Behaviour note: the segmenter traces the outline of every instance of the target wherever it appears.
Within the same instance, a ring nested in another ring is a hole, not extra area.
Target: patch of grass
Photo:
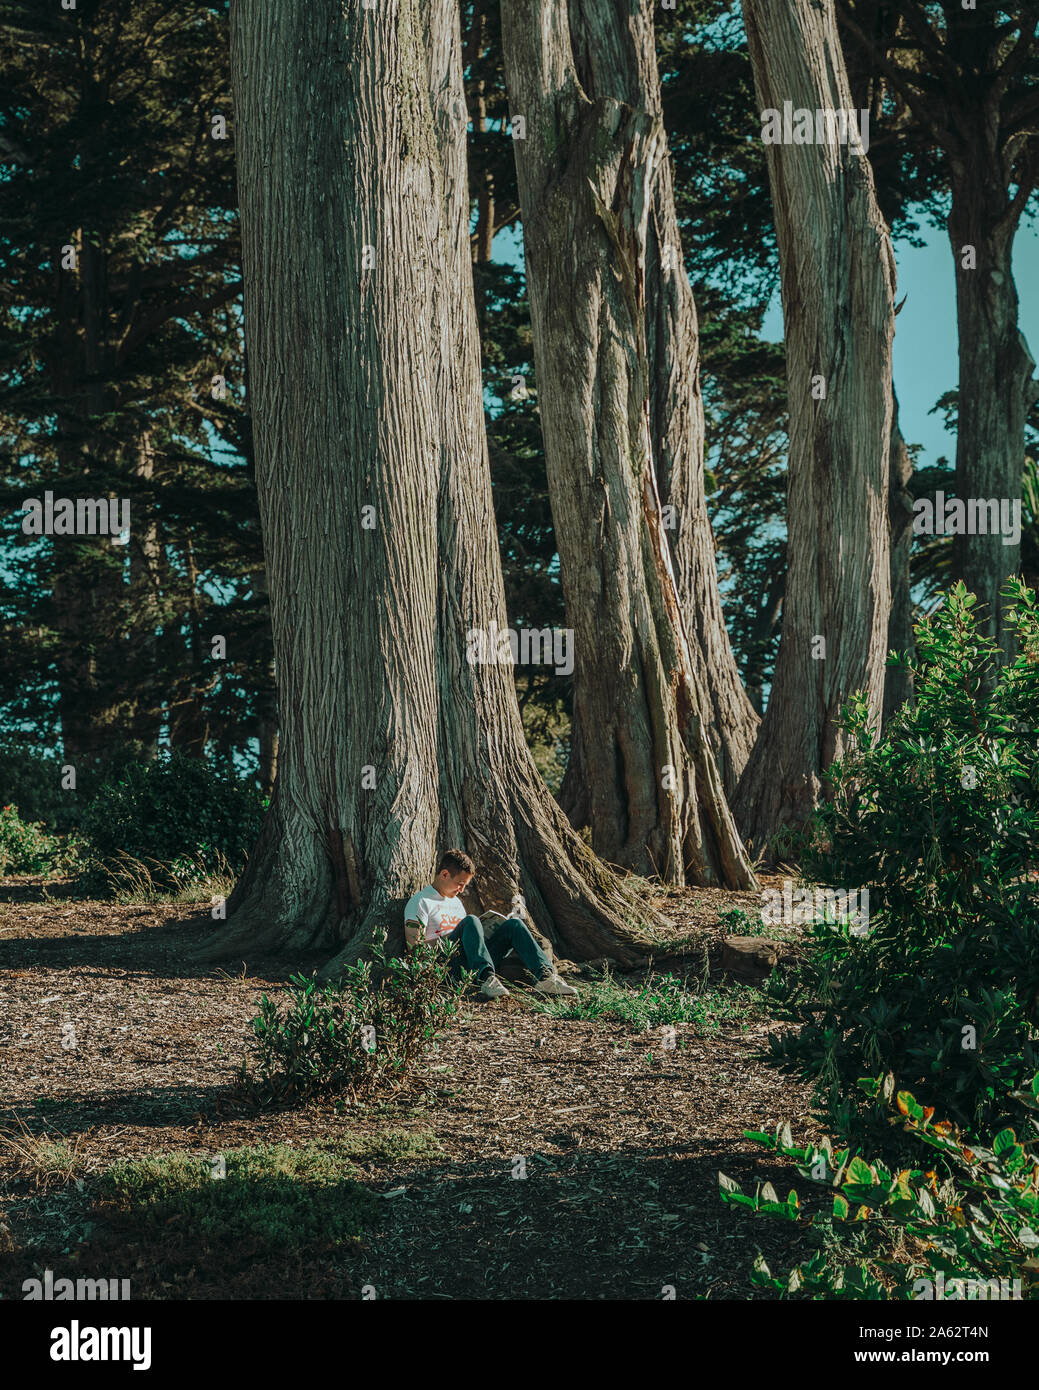
[[[739,1024],[742,1028],[749,1021],[767,1016],[764,997],[758,988],[736,982],[731,982],[706,991],[696,998],[701,1012],[696,1020],[699,1032],[705,1036],[712,1036],[720,1032],[723,1025]]]
[[[644,930],[641,934],[642,941],[656,951],[669,956],[685,951],[702,950],[704,937],[702,932],[692,931],[673,933],[654,928]]]
[[[170,866],[158,860],[115,851],[104,869],[107,879],[106,896],[123,905],[153,903],[191,904],[220,897],[228,898],[237,879],[225,856],[217,850],[208,863],[204,856],[185,854],[178,856],[173,865],[179,877],[175,883],[169,881]]]
[[[697,1032],[706,1035],[718,1033],[723,1023],[746,1020],[761,1009],[761,994],[750,987],[736,984],[707,989],[703,980],[693,989],[687,982],[671,973],[650,973],[642,982],[627,984],[617,981],[607,967],[601,977],[582,988],[578,998],[548,999],[533,994],[528,997],[536,1010],[556,1018],[621,1021],[640,1031],[681,1023],[693,1025]]]
[[[355,1245],[374,1212],[374,1197],[355,1181],[359,1169],[351,1158],[324,1147],[277,1144],[240,1148],[210,1159],[180,1152],[118,1162],[101,1175],[96,1188],[100,1207],[132,1218],[135,1239],[164,1238],[175,1232],[189,1235],[199,1255],[229,1247],[253,1246],[258,1251],[297,1251],[306,1246]]]
[[[332,1145],[323,1145],[357,1160],[366,1160],[380,1162],[400,1162],[437,1155],[442,1152],[442,1146],[433,1131],[428,1129],[417,1131],[390,1129],[367,1134],[349,1135],[337,1139]]]
[[[70,1141],[66,1136],[34,1135],[23,1122],[19,1122],[19,1131],[0,1133],[0,1148],[12,1156],[18,1172],[38,1189],[66,1184],[74,1180],[81,1165],[80,1140],[78,1136]]]

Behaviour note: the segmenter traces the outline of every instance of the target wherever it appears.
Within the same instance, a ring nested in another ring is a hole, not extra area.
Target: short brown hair
[[[452,848],[441,853],[437,866],[436,874],[448,869],[453,875],[460,873],[475,874],[475,865],[472,859],[460,849]]]

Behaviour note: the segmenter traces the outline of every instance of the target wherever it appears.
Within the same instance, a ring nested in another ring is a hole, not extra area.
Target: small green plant
[[[247,1093],[259,1103],[334,1093],[356,1100],[396,1086],[425,1054],[459,1008],[460,990],[450,977],[450,952],[421,945],[404,958],[387,961],[380,953],[375,956],[380,978],[376,979],[371,961],[348,966],[337,980],[322,985],[301,975],[292,976],[285,1000],[280,1004],[263,994],[251,1024],[250,1054],[242,1064],[241,1081]]]
[[[819,1145],[795,1146],[787,1123],[772,1136],[752,1130],[744,1134],[774,1153],[795,1161],[799,1173],[826,1188],[833,1205],[808,1213],[794,1190],[782,1201],[768,1182],[749,1197],[726,1175],[719,1173],[722,1201],[790,1221],[809,1224],[824,1235],[823,1248],[782,1277],[775,1277],[760,1254],[755,1266],[755,1281],[774,1290],[819,1299],[902,1299],[969,1296],[1033,1298],[1039,1294],[1039,1168],[1032,1153],[1039,1127],[1032,1118],[1025,1140],[1007,1127],[986,1146],[964,1138],[949,1121],[933,1122],[934,1111],[906,1092],[896,1094],[893,1075],[859,1082],[870,1099],[898,1112],[894,1119],[916,1143],[937,1152],[935,1167],[916,1166],[895,1170],[876,1159],[868,1162],[847,1147],[836,1151],[828,1138]],[[870,1231],[869,1250],[850,1263],[834,1265],[833,1252],[849,1245],[832,1237],[843,1227],[857,1235]],[[1018,1097],[1024,1110],[1039,1110],[1039,1074]]]
[[[752,934],[756,925],[760,928],[760,922],[755,924],[747,912],[742,908],[737,907],[718,912],[719,920],[732,934]]]
[[[48,834],[42,822],[32,823],[23,820],[16,805],[0,806],[0,875],[19,873],[26,874],[48,874],[54,871],[62,862],[62,846],[59,837]]]

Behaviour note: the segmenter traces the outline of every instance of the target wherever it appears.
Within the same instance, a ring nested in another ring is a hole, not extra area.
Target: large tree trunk
[[[693,662],[659,498],[653,438],[645,281],[647,229],[654,189],[667,153],[657,92],[632,87],[623,63],[598,84],[593,70],[603,55],[632,38],[626,22],[642,27],[636,54],[652,57],[652,26],[647,6],[622,2],[597,14],[545,0],[510,0],[503,8],[503,43],[512,111],[526,116],[527,138],[515,144],[546,466],[568,619],[575,632],[574,711],[593,847],[608,860],[671,882],[754,884],[753,874],[732,820],[707,732],[712,708]],[[658,303],[657,329],[668,323],[667,310]],[[690,456],[684,452],[668,462],[681,468]],[[591,92],[576,70],[579,53]]]
[[[1035,398],[1034,362],[1018,324],[1018,297],[1012,272],[1012,246],[1019,213],[1012,212],[1007,188],[1008,174],[998,148],[999,122],[978,120],[963,150],[949,157],[952,179],[952,200],[948,226],[956,267],[959,379],[956,466],[956,497],[963,499],[1021,499],[1022,492],[1025,420]],[[1004,544],[1001,534],[961,535],[953,539],[954,572],[978,598],[985,626],[1009,657],[1012,649],[1012,629],[1007,627],[999,592],[1008,577],[1020,571],[1021,545]],[[973,248],[975,264],[968,269],[966,248]]]
[[[766,146],[780,257],[790,413],[788,508],[788,573],[781,642],[768,706],[753,755],[740,782],[734,805],[744,835],[761,845],[781,826],[802,821],[818,802],[822,772],[842,749],[843,737],[834,725],[842,703],[861,688],[879,724],[882,704],[890,596],[888,505],[889,454],[893,407],[891,377],[895,267],[888,234],[877,205],[866,156],[845,144],[773,144]],[[837,37],[832,0],[744,0],[744,14],[760,107],[782,111],[785,99],[808,110],[850,108],[848,83]]]
[[[329,971],[365,953],[399,923],[403,900],[432,873],[438,845],[460,842],[478,861],[477,908],[524,895],[535,923],[576,958],[607,954],[629,964],[641,955],[621,919],[637,906],[628,890],[585,849],[547,793],[525,745],[509,666],[469,664],[467,634],[506,621],[484,433],[469,244],[458,18],[453,0],[407,0],[369,10],[335,0],[236,0],[231,11],[232,59],[257,478],[277,668],[281,732],[274,798],[258,844],[229,902],[229,923],[202,950],[205,957],[340,941]]]
[[[257,732],[259,761],[258,776],[261,794],[269,798],[272,794],[277,770],[279,735],[275,668],[269,621],[264,621],[260,633],[262,658],[259,664],[265,681],[257,693]],[[254,579],[254,591],[266,601],[268,592],[265,567],[261,566]],[[264,616],[268,612],[265,603]]]
[[[890,532],[891,609],[888,626],[887,648],[889,653],[895,652],[912,657],[915,651],[910,563],[913,534],[913,500],[908,485],[913,472],[911,459],[899,427],[897,398],[893,396],[893,412],[891,433],[888,517]],[[898,709],[913,697],[913,679],[906,668],[891,666],[885,672],[883,717],[885,724]]]
[[[707,511],[704,478],[705,428],[700,376],[699,326],[694,295],[687,275],[675,207],[671,164],[667,151],[654,38],[653,5],[647,0],[568,0],[569,33],[577,82],[589,98],[611,98],[647,112],[660,127],[663,154],[646,173],[648,210],[642,271],[645,288],[645,337],[649,376],[652,455],[681,607],[696,677],[709,698],[701,714],[728,796],[734,790],[753,746],[759,719],[745,692],[722,613],[713,533]]]
[[[705,430],[700,378],[699,331],[695,299],[684,265],[675,207],[670,162],[666,157],[657,167],[647,231],[646,262],[646,329],[650,374],[650,418],[654,456],[662,505],[673,508],[668,536],[693,663],[709,703],[704,712],[705,726],[728,797],[732,794],[751,754],[759,721],[742,682],[723,615],[713,533],[707,511],[704,476]],[[654,51],[646,49],[643,61],[655,111],[660,108]]]

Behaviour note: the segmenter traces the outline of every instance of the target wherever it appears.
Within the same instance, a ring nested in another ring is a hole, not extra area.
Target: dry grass
[[[64,1135],[34,1134],[19,1116],[15,1116],[15,1130],[0,1131],[0,1154],[6,1154],[21,1178],[29,1182],[34,1190],[46,1190],[52,1187],[66,1185],[76,1179],[84,1163],[84,1136],[77,1135],[70,1138]]]

